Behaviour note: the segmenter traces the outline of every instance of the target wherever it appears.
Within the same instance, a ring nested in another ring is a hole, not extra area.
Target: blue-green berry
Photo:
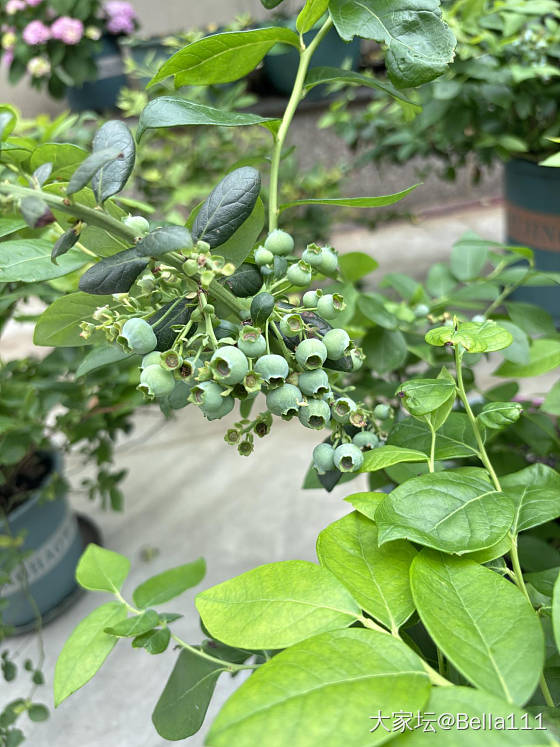
[[[263,355],[266,351],[266,341],[259,328],[248,326],[243,326],[240,332],[238,340],[238,347],[248,358],[257,358]]]
[[[239,348],[232,346],[224,346],[216,350],[211,357],[210,364],[215,379],[220,383],[230,386],[234,385],[242,381],[249,369],[249,364],[246,355]]]
[[[361,431],[354,435],[352,440],[353,444],[357,446],[362,449],[369,450],[376,448],[379,444],[379,440],[378,436],[374,433],[370,431]]]
[[[334,450],[333,446],[327,443],[321,443],[316,446],[313,451],[313,464],[318,474],[324,474],[333,470],[334,468]]]
[[[281,416],[287,420],[298,413],[303,396],[299,388],[291,384],[284,384],[272,390],[266,395],[266,403],[268,410],[274,414]]]
[[[330,247],[323,247],[321,253],[320,261],[316,268],[325,275],[332,275],[338,270],[338,257]]]
[[[294,248],[294,239],[290,234],[280,229],[274,229],[267,237],[264,243],[264,247],[274,255],[286,255],[292,253]]]
[[[302,254],[302,258],[307,264],[318,269],[321,263],[322,248],[315,244],[309,244]]]
[[[427,316],[430,310],[428,306],[425,304],[418,304],[414,309],[414,313],[417,318],[421,318]]]
[[[221,406],[217,409],[210,409],[210,410],[203,406],[201,408],[202,412],[209,421],[222,418],[231,412],[234,406],[235,402],[234,398],[231,396],[227,396],[225,397],[221,397],[222,401]]]
[[[346,443],[337,447],[334,452],[334,463],[336,468],[342,472],[357,472],[361,467],[364,460],[363,454],[359,447],[353,444]]]
[[[304,328],[304,323],[300,315],[296,313],[291,313],[283,316],[280,322],[280,330],[285,336],[290,337],[302,332]]]
[[[319,430],[327,426],[331,418],[330,408],[327,402],[320,399],[309,399],[306,406],[300,407],[298,414],[300,422],[306,427]]]
[[[354,372],[359,370],[362,368],[365,357],[362,351],[354,347],[349,353],[352,363],[352,371]]]
[[[311,267],[304,261],[300,260],[300,261],[290,266],[287,271],[287,279],[294,285],[300,287],[304,287],[310,284],[312,277]]]
[[[126,226],[131,229],[135,232],[137,236],[142,236],[149,232],[149,222],[142,216],[133,215],[129,215],[123,221]]]
[[[190,400],[202,408],[205,413],[220,411],[223,399],[222,395],[223,389],[220,385],[213,381],[203,381],[192,387]]]
[[[391,409],[389,405],[385,404],[378,404],[373,411],[374,416],[378,419],[383,421],[389,418],[391,414]]]
[[[141,354],[146,354],[154,350],[157,344],[157,338],[150,324],[143,319],[137,318],[133,318],[126,321],[122,329],[121,335],[126,341],[129,347],[134,353]]]
[[[161,353],[160,357],[161,359],[161,366],[165,369],[170,371],[178,369],[182,365],[183,361],[182,357],[175,350],[171,349]]]
[[[350,421],[350,416],[357,408],[357,404],[350,397],[340,397],[333,403],[331,408],[333,419],[342,424],[346,424]]]
[[[156,397],[162,397],[170,394],[174,390],[176,381],[173,375],[170,371],[165,370],[159,365],[150,365],[141,372],[139,387],[150,395]]]
[[[341,295],[339,294],[325,294],[318,299],[317,306],[317,313],[325,319],[331,319],[335,317],[344,309],[346,305]]]
[[[302,368],[311,370],[321,368],[327,358],[327,349],[323,343],[319,340],[314,338],[308,338],[299,343],[295,350],[295,356],[297,361]]]
[[[321,295],[321,292],[317,290],[308,291],[303,295],[302,300],[303,305],[307,308],[315,308]]]
[[[151,365],[161,365],[161,355],[159,351],[154,351],[149,353],[142,358],[141,364],[141,368],[144,369]]]
[[[327,349],[328,358],[332,360],[338,360],[343,357],[350,343],[350,338],[348,334],[345,330],[339,328],[335,328],[328,331],[323,337],[323,343]]]
[[[330,386],[327,372],[323,369],[302,372],[299,376],[298,381],[298,385],[304,395],[311,396],[321,396],[330,392]]]
[[[274,256],[271,251],[261,246],[255,250],[254,258],[255,262],[258,266],[269,265],[273,264]]]
[[[288,363],[282,356],[274,354],[268,354],[260,357],[254,365],[255,372],[259,374],[266,383],[275,386],[284,382],[289,374],[289,367]]]

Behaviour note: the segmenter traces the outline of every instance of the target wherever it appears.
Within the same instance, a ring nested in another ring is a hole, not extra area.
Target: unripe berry
[[[273,254],[278,255],[286,255],[292,253],[294,248],[294,240],[290,234],[280,229],[274,229],[268,236],[264,244],[265,248]]]
[[[160,397],[171,394],[175,387],[175,379],[172,373],[163,369],[160,365],[150,365],[141,372],[139,387],[150,395],[156,397]]]
[[[376,448],[379,444],[379,440],[378,436],[374,433],[370,431],[361,431],[355,435],[352,440],[353,444],[364,450],[370,450]]]
[[[389,405],[385,404],[378,404],[373,411],[374,416],[378,419],[383,421],[389,418],[391,414],[391,409]]]
[[[342,472],[355,472],[359,470],[363,463],[363,455],[361,451],[356,445],[347,443],[337,447],[334,452],[334,463],[336,468]]]
[[[204,381],[197,384],[192,388],[190,400],[203,409],[205,414],[209,412],[218,412],[222,406],[223,397],[221,396],[223,390],[220,385],[213,381]]]
[[[282,334],[288,337],[294,336],[303,331],[304,327],[303,321],[300,315],[296,313],[287,314],[281,319],[279,327]]]
[[[306,427],[313,429],[321,429],[327,426],[330,421],[331,415],[329,404],[321,399],[309,399],[307,405],[300,407],[298,414],[300,422]]]
[[[350,343],[350,338],[348,334],[344,329],[335,328],[328,331],[323,338],[323,343],[327,349],[328,358],[332,360],[338,360],[343,357]]]
[[[312,274],[310,266],[306,262],[300,261],[289,267],[286,274],[289,281],[294,285],[300,287],[305,287],[311,282]]]
[[[161,360],[161,364],[164,369],[169,370],[175,370],[179,368],[182,364],[183,360],[181,356],[174,350],[167,350],[169,351],[162,352],[160,356]]]
[[[414,309],[414,313],[417,318],[421,318],[427,316],[430,310],[428,306],[425,304],[418,304]]]
[[[306,262],[312,267],[319,268],[320,264],[321,264],[322,248],[315,244],[309,244],[302,254],[302,259]]]
[[[331,471],[334,469],[334,449],[329,443],[321,443],[316,446],[313,451],[313,463],[317,472],[321,475]]]
[[[178,372],[180,377],[184,380],[193,378],[197,372],[203,365],[201,360],[190,357],[183,360]]]
[[[141,354],[146,354],[154,350],[157,344],[157,338],[150,324],[143,319],[137,318],[133,318],[126,321],[122,329],[121,335],[126,341],[128,345],[134,353]]]
[[[327,357],[327,349],[323,343],[319,340],[314,338],[308,338],[299,343],[295,350],[295,356],[297,361],[302,368],[311,370],[321,368]]]
[[[243,326],[240,332],[238,340],[238,347],[248,358],[257,358],[263,355],[266,351],[266,341],[259,328],[248,326]]]
[[[356,404],[350,397],[339,397],[333,404],[331,408],[333,419],[342,424],[347,424],[349,421],[351,413],[358,409]]]
[[[266,404],[268,409],[274,414],[279,415],[286,419],[290,418],[298,413],[303,397],[302,393],[296,386],[289,384],[282,384],[284,385],[270,391],[266,397]]]
[[[471,321],[477,323],[483,323],[486,321],[486,317],[483,315],[478,314],[473,316]]]
[[[183,381],[175,381],[175,387],[169,396],[168,401],[170,408],[176,410],[186,407],[189,403],[189,399],[191,387]]]
[[[262,378],[267,383],[274,386],[283,383],[289,374],[289,366],[287,362],[282,356],[274,354],[268,354],[260,357],[254,365],[254,369]]]
[[[258,266],[269,265],[273,264],[274,256],[271,251],[261,246],[256,249],[254,256],[255,262]]]
[[[127,216],[124,220],[124,224],[135,232],[137,236],[142,236],[149,232],[149,223],[144,217],[140,216],[132,216]]]
[[[158,351],[154,351],[144,356],[140,364],[142,369],[144,369],[151,365],[161,365],[161,355]]]
[[[231,346],[225,346],[215,351],[211,358],[210,363],[215,379],[220,383],[231,386],[236,384],[243,380],[249,369],[248,361],[246,356],[242,351],[235,347]]]
[[[352,371],[354,372],[359,370],[362,368],[365,357],[362,351],[358,349],[354,348],[349,353],[352,363]]]
[[[203,406],[201,409],[206,418],[210,421],[222,418],[231,412],[234,406],[235,402],[234,398],[231,396],[221,397],[222,403],[219,409],[213,410],[208,410]]]
[[[320,297],[320,291],[316,290],[308,291],[303,295],[302,300],[303,305],[307,308],[316,308],[317,304]]]
[[[303,394],[310,396],[320,396],[326,394],[330,391],[329,379],[326,371],[322,369],[318,369],[316,370],[304,372],[299,375],[298,384]]]
[[[338,270],[338,257],[331,248],[323,247],[321,253],[320,262],[317,268],[320,272],[326,275],[332,275]]]
[[[346,305],[341,295],[339,294],[327,294],[319,297],[317,304],[317,313],[325,319],[331,319],[337,316],[337,314],[343,310]]]

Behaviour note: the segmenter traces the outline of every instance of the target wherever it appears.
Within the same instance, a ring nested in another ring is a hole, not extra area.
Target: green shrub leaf
[[[52,243],[44,239],[15,239],[0,242],[0,282],[25,282],[29,283],[49,280],[67,275],[83,266],[88,262],[88,258],[78,250],[70,251],[60,258],[59,264],[54,264],[51,260]]]
[[[63,347],[73,347],[91,344],[91,339],[87,340],[80,336],[80,321],[92,321],[92,315],[97,307],[112,303],[112,296],[99,296],[81,292],[76,292],[58,298],[43,312],[36,323],[33,340],[35,345]]]
[[[103,258],[87,270],[81,277],[79,283],[80,290],[90,294],[103,295],[128,292],[138,276],[148,265],[148,258],[139,256],[135,248],[131,248]]]
[[[97,202],[102,203],[110,197],[120,192],[124,187],[134,168],[136,149],[135,143],[131,133],[127,126],[119,120],[110,120],[101,126],[94,137],[92,145],[94,153],[110,148],[115,147],[119,149],[119,158],[110,163],[96,173],[92,180],[92,186]]]
[[[371,76],[352,71],[330,67],[313,67],[307,74],[304,86],[309,90],[318,85],[325,84],[344,83],[350,85],[363,86],[380,90],[392,97],[405,103],[412,108],[412,111],[418,112],[422,109],[389,83],[378,79]]]
[[[311,29],[318,22],[328,9],[329,0],[306,0],[306,2],[299,14],[296,21],[296,26],[297,30],[300,34],[304,34]]]
[[[120,591],[130,569],[130,562],[125,556],[94,544],[90,542],[80,559],[76,571],[76,579],[83,588],[96,591],[105,591],[113,593]]]
[[[203,580],[206,570],[206,565],[203,558],[198,558],[197,560],[165,571],[150,578],[138,586],[133,593],[133,599],[136,606],[140,608],[144,608],[158,605],[168,601],[181,594],[188,589],[197,585]]]
[[[149,233],[137,243],[135,248],[138,256],[145,257],[158,257],[167,252],[176,251],[183,249],[192,249],[193,243],[191,234],[188,229],[178,225],[170,225],[155,229]]]
[[[501,478],[502,488],[514,502],[515,510],[512,532],[517,533],[548,522],[560,516],[560,474],[550,467],[544,464],[536,463],[515,473],[510,474]]]
[[[148,610],[143,613],[119,622],[114,626],[105,628],[105,632],[116,637],[134,637],[151,631],[159,622],[159,616],[157,612],[153,610]]]
[[[106,366],[132,358],[133,354],[127,352],[117,345],[111,344],[95,346],[81,361],[76,371],[76,377],[81,377],[98,370]]]
[[[509,361],[505,361],[501,365],[494,373],[495,376],[518,378],[525,378],[537,376],[548,372],[560,365],[560,341],[545,339],[535,339],[530,348],[530,356],[529,361],[525,364],[517,364]]]
[[[391,445],[386,445],[367,451],[364,455],[364,460],[360,472],[374,472],[399,463],[406,462],[411,462],[428,461],[427,455],[423,452]]]
[[[393,194],[374,197],[325,198],[305,198],[293,201],[280,205],[279,210],[282,211],[289,208],[302,205],[318,205],[361,208],[381,207],[393,204],[401,200],[419,185],[417,184],[409,188]]]
[[[107,148],[101,149],[94,152],[78,165],[69,182],[66,190],[68,195],[74,194],[89,184],[94,175],[101,169],[117,159],[121,153],[120,149],[114,145]]]

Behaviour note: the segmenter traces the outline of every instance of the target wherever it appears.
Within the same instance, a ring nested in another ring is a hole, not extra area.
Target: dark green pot
[[[519,159],[515,159],[505,165],[506,228],[507,242],[513,244],[527,246],[534,250],[537,270],[560,272],[560,168],[544,167],[530,161]],[[518,289],[512,297],[516,300],[531,303],[541,306],[556,318],[560,320],[560,285],[528,287]]]
[[[70,87],[67,92],[67,98],[72,112],[93,111],[99,113],[116,109],[117,102],[121,89],[127,85],[127,78],[119,45],[115,37],[104,34],[101,40],[101,51],[94,56],[97,67],[97,76],[95,81],[87,82],[80,86]]]

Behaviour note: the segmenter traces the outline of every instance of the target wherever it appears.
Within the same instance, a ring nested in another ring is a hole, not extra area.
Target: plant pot
[[[360,41],[357,37],[350,43],[343,42],[333,27],[326,35],[311,60],[310,68],[327,66],[332,67],[342,67],[345,62],[350,60],[350,69],[357,70],[360,57]],[[297,72],[299,60],[299,54],[295,48],[283,46],[281,52],[273,52],[264,57],[263,70],[265,75],[270,84],[279,94],[286,96],[291,94]],[[306,98],[312,100],[325,98],[325,86],[319,86],[310,90]],[[319,29],[313,29],[305,35],[307,43],[314,38]]]
[[[537,270],[560,272],[560,169],[541,166],[528,160],[514,159],[505,164],[506,235],[508,243],[527,246],[534,250]],[[546,310],[557,319],[560,319],[560,287],[556,286],[547,286],[526,287],[516,290],[512,297],[516,300],[537,304]]]
[[[77,588],[75,569],[85,545],[79,530],[77,518],[71,510],[66,495],[51,501],[41,500],[44,489],[54,474],[62,469],[62,459],[57,452],[46,454],[51,461],[51,469],[41,488],[30,493],[29,498],[8,514],[8,524],[14,537],[24,531],[24,541],[19,550],[24,558],[12,574],[11,581],[0,589],[0,598],[8,604],[2,611],[2,620],[6,625],[19,628],[33,624],[39,611],[42,617],[46,616],[74,593]],[[23,564],[27,577],[27,585],[24,580]]]
[[[67,92],[67,97],[71,110],[75,112],[89,111],[102,112],[115,109],[119,94],[122,88],[126,86],[128,81],[126,76],[120,47],[115,37],[104,35],[101,39],[101,51],[94,57],[97,67],[97,76],[95,81],[87,82],[80,86],[70,87]]]

